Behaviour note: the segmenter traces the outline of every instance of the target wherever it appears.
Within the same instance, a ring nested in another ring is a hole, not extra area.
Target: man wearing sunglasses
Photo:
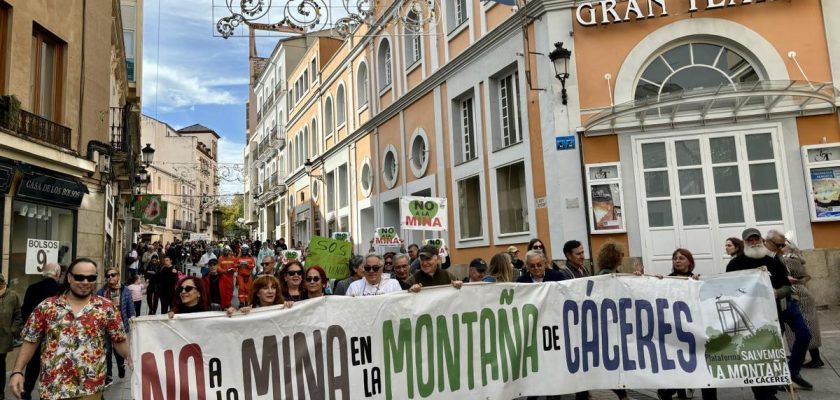
[[[120,281],[120,275],[116,268],[108,268],[106,272],[106,284],[95,294],[110,300],[115,308],[119,309],[122,317],[125,332],[129,333],[129,319],[135,316],[133,304],[130,291]],[[112,382],[112,355],[113,351],[111,342],[107,339],[106,344],[106,366],[107,374],[106,383]],[[124,358],[116,354],[119,378],[125,378]]]
[[[354,297],[361,296],[371,296],[397,292],[402,290],[399,283],[396,279],[383,279],[383,261],[382,257],[376,254],[370,254],[365,258],[364,271],[364,279],[360,279],[351,283],[345,295]]]
[[[262,261],[260,265],[261,269],[257,277],[264,276],[270,276],[279,277],[276,269],[276,262],[273,256],[269,255],[265,255],[262,259]]]
[[[120,313],[109,299],[93,295],[97,279],[97,265],[92,259],[80,258],[70,263],[60,295],[43,301],[32,313],[21,334],[23,342],[11,374],[10,386],[13,393],[18,397],[22,395],[24,387],[23,369],[42,342],[40,388],[42,398],[51,400],[76,398],[100,399],[104,390],[106,378],[105,359],[106,339],[110,339],[116,352],[124,358],[127,366],[132,368],[128,342]]]

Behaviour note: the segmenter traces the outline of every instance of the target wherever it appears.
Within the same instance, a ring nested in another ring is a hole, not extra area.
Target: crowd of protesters
[[[44,279],[28,287],[22,303],[15,293],[7,290],[5,278],[0,274],[0,362],[12,349],[15,338],[24,342],[10,375],[11,390],[20,398],[29,399],[38,379],[42,399],[97,399],[113,377],[112,358],[116,358],[117,374],[122,379],[132,364],[127,345],[130,318],[140,315],[144,298],[148,314],[167,314],[170,319],[179,314],[223,310],[229,316],[248,313],[254,308],[275,306],[292,307],[297,302],[329,295],[370,296],[406,291],[417,293],[428,287],[448,285],[460,290],[464,283],[542,283],[618,273],[626,258],[622,244],[607,240],[599,249],[593,267],[586,264],[584,244],[571,239],[562,248],[564,263],[555,263],[541,239],[531,239],[523,258],[515,245],[486,259],[476,258],[469,263],[467,277],[457,277],[451,272],[448,253],[433,245],[411,245],[399,251],[352,256],[348,264],[348,278],[330,281],[322,266],[306,264],[307,251],[298,241],[294,258],[286,258],[287,245],[282,239],[275,242],[246,241],[210,242],[137,243],[124,255],[124,280],[120,268],[106,267],[104,279],[100,279],[96,263],[86,258],[74,260],[61,280],[61,265],[49,264],[43,268]],[[789,368],[792,380],[801,389],[810,390],[814,387],[800,375],[801,368],[818,368],[824,365],[819,353],[820,339],[815,304],[804,284],[810,279],[797,247],[780,232],[768,231],[763,238],[758,229],[746,229],[740,238],[727,238],[724,249],[731,258],[726,272],[763,267],[770,271],[778,311],[790,347]],[[702,279],[694,273],[695,261],[691,251],[681,248],[673,251],[671,278]],[[657,392],[660,399],[689,398],[691,389],[662,389]],[[752,387],[756,399],[775,399],[776,387]],[[55,368],[65,363],[68,352],[84,355],[84,361],[71,368]],[[702,388],[702,399],[717,399],[717,389]],[[627,390],[612,390],[619,399],[629,399]],[[643,275],[644,269],[637,261],[634,274]],[[576,393],[576,399],[589,399],[588,392]],[[80,332],[90,337],[72,338]],[[5,388],[5,368],[0,374]],[[106,283],[96,290],[97,280]]]

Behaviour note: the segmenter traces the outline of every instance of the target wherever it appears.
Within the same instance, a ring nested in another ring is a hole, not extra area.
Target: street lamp
[[[141,150],[143,163],[147,166],[153,163],[155,150],[151,147],[150,143],[147,143],[145,147]]]
[[[148,179],[149,177],[148,172],[145,167],[141,167],[139,171],[138,170],[139,182],[142,183],[148,183]]]
[[[562,88],[561,95],[563,105],[567,105],[567,93],[565,85],[570,75],[568,72],[568,62],[571,56],[571,51],[564,48],[562,42],[557,42],[554,44],[555,48],[547,55],[553,63],[557,79],[560,80]]]
[[[322,176],[319,174],[312,174],[313,164],[311,160],[307,158],[303,164],[307,175],[317,180],[322,180]]]

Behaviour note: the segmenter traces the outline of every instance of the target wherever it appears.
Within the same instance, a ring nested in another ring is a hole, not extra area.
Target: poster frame
[[[595,235],[623,233],[627,233],[625,216],[623,209],[626,205],[624,201],[621,166],[619,162],[611,162],[607,163],[601,163],[585,164],[587,207],[586,211],[589,216],[590,234]],[[619,226],[612,229],[597,228],[593,204],[593,187],[601,185],[617,185],[618,200],[622,211],[619,221]],[[591,178],[591,171],[597,169],[607,167],[616,168],[617,176],[613,178],[595,179]]]
[[[804,174],[806,185],[806,190],[811,222],[818,222],[840,221],[840,209],[835,216],[819,216],[816,204],[814,189],[814,183],[812,174],[812,170],[818,169],[835,168],[840,169],[840,142],[801,146],[801,150]],[[809,158],[809,151],[814,150],[827,150],[834,149],[836,151],[820,153],[826,157],[822,160],[818,160]],[[840,183],[840,176],[833,178]]]

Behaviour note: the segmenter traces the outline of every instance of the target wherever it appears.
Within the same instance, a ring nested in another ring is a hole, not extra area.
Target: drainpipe
[[[583,205],[585,216],[587,236],[587,246],[590,256],[590,274],[594,274],[594,256],[592,244],[591,215],[589,210],[590,206],[588,198],[588,188],[586,183],[587,181],[583,147],[583,135],[586,129],[582,127],[578,127],[576,130],[576,138],[578,142],[579,158],[583,192]]]
[[[81,57],[80,80],[80,97],[78,117],[79,119],[79,130],[78,135],[79,139],[78,148],[81,154],[83,127],[84,122],[83,118],[85,77],[85,65],[86,61],[85,56],[85,47],[86,15],[86,8],[87,0],[83,0],[82,7],[82,24],[81,37]]]

